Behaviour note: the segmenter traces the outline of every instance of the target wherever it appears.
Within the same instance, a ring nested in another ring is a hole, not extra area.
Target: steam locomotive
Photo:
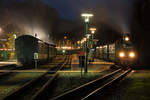
[[[103,45],[101,45],[96,48],[96,52],[95,56],[98,58],[105,60],[114,62],[118,64],[125,65],[130,65],[136,63],[137,55],[136,51],[130,39],[130,35],[129,34],[125,34],[122,36],[124,37],[118,40],[114,43]]]
[[[57,50],[56,49],[55,47],[57,47],[53,44],[49,44],[37,38],[30,35],[23,35],[21,36],[17,38],[16,37],[15,44],[15,49],[17,61],[23,65],[24,66],[29,65],[33,65],[36,58],[37,61],[38,60],[39,63],[44,63],[52,60],[56,55]]]

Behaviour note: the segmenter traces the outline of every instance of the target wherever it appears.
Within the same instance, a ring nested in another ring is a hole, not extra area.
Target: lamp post
[[[88,28],[89,18],[93,16],[93,14],[92,14],[85,13],[80,15],[83,17],[84,17],[86,30],[85,33],[85,35],[87,39],[85,43],[85,60],[84,64],[85,63],[84,67],[84,71],[86,74],[88,70],[87,67],[88,53],[88,47],[89,41],[88,36],[89,38],[88,32]]]
[[[96,29],[97,28],[90,28],[89,30],[91,31],[92,35],[92,49],[94,46],[94,36]]]

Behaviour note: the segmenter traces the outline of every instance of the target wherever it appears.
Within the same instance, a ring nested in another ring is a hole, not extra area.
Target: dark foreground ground
[[[99,97],[97,100],[101,99],[102,100],[150,100],[150,70],[135,70],[131,72],[124,80],[108,89],[107,90],[103,95],[104,96]]]

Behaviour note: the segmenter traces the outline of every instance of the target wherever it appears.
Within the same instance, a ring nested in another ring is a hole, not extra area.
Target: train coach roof
[[[52,46],[57,46],[54,44],[50,44],[46,42],[44,42],[44,41],[37,38],[31,35],[22,35],[18,37],[17,36],[16,40],[24,38],[28,38],[37,39],[37,40],[42,42],[46,44],[48,44]]]

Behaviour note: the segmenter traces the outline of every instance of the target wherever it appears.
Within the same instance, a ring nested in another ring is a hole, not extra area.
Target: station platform
[[[0,66],[10,65],[14,64],[17,64],[17,62],[15,61],[0,61]]]
[[[110,66],[114,64],[113,62],[107,62],[102,60],[96,59],[95,58],[93,63],[92,61],[89,65],[88,63],[88,72],[100,72],[110,69]],[[72,59],[71,66],[70,68],[59,71],[60,72],[81,72],[81,68],[79,66],[79,58],[77,54],[73,54],[75,55],[72,55]],[[27,69],[25,70],[0,70],[0,72],[47,72],[47,69]],[[15,61],[6,61],[4,62],[0,62],[0,67],[6,65],[17,64],[17,62]],[[84,72],[84,68],[82,68],[82,72]],[[48,64],[47,66],[49,66]]]
[[[97,72],[98,72],[106,70],[110,68],[110,66],[114,64],[113,62],[107,62],[102,60],[96,59],[95,58],[93,63],[92,61],[89,65],[88,63],[88,72],[94,72],[92,71]],[[79,59],[78,55],[72,55],[72,62],[71,67],[71,71],[78,71],[76,72],[81,71],[81,68],[79,66]]]

